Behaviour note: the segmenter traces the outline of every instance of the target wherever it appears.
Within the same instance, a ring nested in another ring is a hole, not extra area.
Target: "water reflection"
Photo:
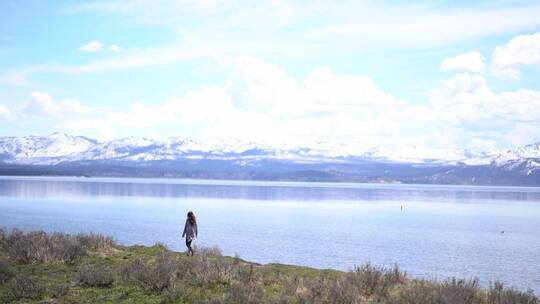
[[[55,178],[5,178],[0,178],[0,196],[33,197],[78,196],[118,196],[163,197],[237,198],[241,199],[264,200],[356,200],[370,201],[391,200],[419,200],[431,201],[435,198],[444,201],[458,201],[462,202],[487,200],[492,201],[540,201],[540,189],[534,188],[453,186],[393,185],[373,185],[342,183],[248,182],[230,181],[158,180],[136,179],[74,178],[65,177]]]

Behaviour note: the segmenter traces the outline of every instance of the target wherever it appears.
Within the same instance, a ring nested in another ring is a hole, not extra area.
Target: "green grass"
[[[149,247],[141,246],[123,246],[104,240],[102,236],[94,242],[88,237],[84,243],[75,236],[64,236],[61,241],[50,241],[45,234],[16,233],[0,230],[0,303],[229,303],[397,303],[500,304],[519,303],[536,304],[540,303],[532,292],[523,292],[507,288],[497,283],[489,288],[480,288],[476,280],[466,280],[450,279],[443,281],[422,280],[409,278],[396,267],[387,269],[366,264],[352,271],[321,270],[291,265],[273,264],[261,265],[247,262],[235,257],[223,257],[217,249],[199,249],[194,257],[171,251],[161,245]],[[84,249],[81,254],[69,259],[63,258],[67,249],[73,250],[74,244]],[[16,255],[27,255],[25,260]],[[105,287],[97,287],[105,281]],[[51,248],[44,244],[55,244]]]

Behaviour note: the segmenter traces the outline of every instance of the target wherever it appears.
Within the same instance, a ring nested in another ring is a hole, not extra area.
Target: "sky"
[[[206,137],[231,137],[267,143],[333,142],[368,147],[406,147],[419,146],[440,149],[469,149],[486,151],[516,147],[540,141],[540,1],[238,1],[200,0],[180,1],[148,0],[122,1],[22,1],[2,0],[0,4],[0,136],[43,135],[59,132],[105,140],[131,136],[164,139],[173,136]]]

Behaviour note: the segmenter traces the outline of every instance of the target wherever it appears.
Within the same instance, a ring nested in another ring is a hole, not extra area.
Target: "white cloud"
[[[80,51],[87,52],[95,52],[99,51],[103,48],[104,44],[98,41],[94,40],[95,41],[91,41],[86,44],[85,44],[80,47],[79,48]]]
[[[486,66],[484,62],[484,58],[482,54],[476,51],[474,51],[451,57],[446,57],[441,64],[440,69],[443,71],[448,71],[459,70],[473,72],[482,72],[485,70]]]
[[[226,90],[236,106],[242,109],[261,112],[280,117],[296,117],[315,112],[319,114],[338,112],[358,112],[370,107],[384,107],[393,105],[397,103],[391,95],[381,92],[370,78],[362,75],[342,75],[336,74],[327,66],[320,67],[310,72],[302,82],[294,78],[278,66],[253,57],[243,57],[237,59],[233,68],[227,79]]]
[[[457,75],[443,82],[429,93],[429,107],[430,115],[440,122],[432,124],[433,128],[446,128],[450,130],[451,139],[463,146],[469,146],[489,142],[507,146],[513,146],[522,145],[537,140],[537,134],[531,131],[540,129],[540,91],[521,89],[515,91],[501,92],[495,92],[489,87],[485,78],[479,75],[465,73]],[[528,128],[530,132],[523,132]]]
[[[140,129],[158,127],[156,126],[178,123],[192,124],[203,123],[219,123],[224,119],[228,119],[235,110],[229,97],[222,88],[214,87],[203,87],[199,91],[187,93],[183,98],[171,97],[163,103],[156,106],[149,106],[139,102],[134,103],[130,105],[128,111],[115,111],[107,114],[112,123],[122,128],[135,128]]]
[[[109,50],[112,52],[119,52],[123,51],[123,48],[115,44],[113,44],[109,46]]]
[[[268,113],[270,115],[286,115],[284,116],[296,115],[303,110],[304,97],[300,90],[298,81],[287,74],[288,73],[276,65],[265,62],[257,58],[251,57],[240,57],[235,61],[232,69],[227,78],[226,88],[227,94],[229,94],[238,108],[244,110],[248,110]]]
[[[325,66],[316,69],[310,73],[304,82],[304,88],[308,91],[307,93],[315,110],[320,111],[328,110],[333,111],[343,108],[347,113],[357,107],[367,107],[382,108],[390,106],[396,106],[397,103],[394,97],[381,91],[376,85],[371,78],[361,75],[342,75],[332,72],[329,67]]]
[[[0,121],[3,120],[8,119],[10,117],[11,113],[10,109],[7,107],[1,104],[0,105]]]
[[[229,74],[223,86],[203,87],[180,97],[172,97],[160,104],[154,105],[138,102],[131,104],[128,109],[103,111],[94,124],[86,122],[87,126],[100,125],[103,120],[109,122],[113,130],[141,130],[145,132],[166,129],[169,135],[174,135],[181,129],[190,129],[192,133],[207,136],[231,136],[257,140],[291,142],[300,140],[335,137],[346,140],[361,136],[364,143],[375,143],[379,137],[400,131],[394,122],[384,122],[401,105],[392,96],[379,90],[372,80],[366,76],[336,74],[328,67],[321,67],[314,70],[302,80],[294,78],[278,66],[253,57],[240,57],[233,61]],[[70,124],[80,129],[82,124],[76,121]]]
[[[66,118],[64,117],[72,118],[71,116],[91,115],[94,111],[92,109],[82,106],[79,101],[72,99],[65,99],[61,101],[54,101],[50,94],[43,92],[36,92],[31,93],[29,102],[27,102],[23,108],[23,112],[27,114],[39,116],[59,118]]]
[[[279,66],[253,57],[240,57],[230,62],[230,72],[223,85],[202,87],[179,97],[171,97],[161,103],[134,102],[127,108],[102,109],[88,108],[73,100],[54,101],[48,93],[34,92],[24,110],[26,114],[32,113],[57,122],[57,127],[67,131],[107,138],[134,133],[156,133],[164,137],[182,134],[197,136],[228,136],[267,142],[285,142],[294,143],[325,140],[332,142],[341,141],[365,148],[375,146],[398,148],[421,146],[433,148],[493,148],[497,145],[509,146],[525,144],[537,139],[534,130],[540,129],[540,91],[523,89],[505,92],[497,92],[491,89],[483,76],[469,73],[458,74],[442,82],[429,92],[427,104],[410,104],[399,100],[378,88],[372,79],[363,75],[335,73],[329,66],[323,66],[315,69],[302,78],[293,77]]]
[[[540,66],[540,31],[539,33],[528,35],[520,35],[510,40],[509,42],[502,46],[497,46],[493,56],[494,74],[499,75],[506,75],[515,78],[519,78],[520,74],[519,67],[526,65],[535,65]]]
[[[459,74],[447,80],[442,82],[441,85],[431,91],[429,95],[430,102],[434,109],[448,116],[453,118],[455,123],[478,123],[489,120],[490,123],[496,123],[496,120],[509,121],[540,121],[540,91],[524,89],[520,89],[516,91],[503,92],[497,93],[489,88],[486,80],[483,76],[471,74]]]

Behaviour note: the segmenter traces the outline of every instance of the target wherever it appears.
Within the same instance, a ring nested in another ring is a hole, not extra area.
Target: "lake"
[[[121,244],[153,244],[160,241],[177,251],[185,249],[181,235],[187,211],[192,210],[197,215],[199,226],[198,246],[219,246],[227,256],[237,254],[247,260],[262,263],[274,262],[346,270],[368,261],[380,266],[389,266],[396,263],[411,276],[442,279],[451,276],[462,278],[478,277],[484,286],[497,279],[519,289],[540,291],[540,188],[368,184],[186,180],[166,179],[53,177],[0,177],[0,228],[73,232],[90,231],[111,235]]]

